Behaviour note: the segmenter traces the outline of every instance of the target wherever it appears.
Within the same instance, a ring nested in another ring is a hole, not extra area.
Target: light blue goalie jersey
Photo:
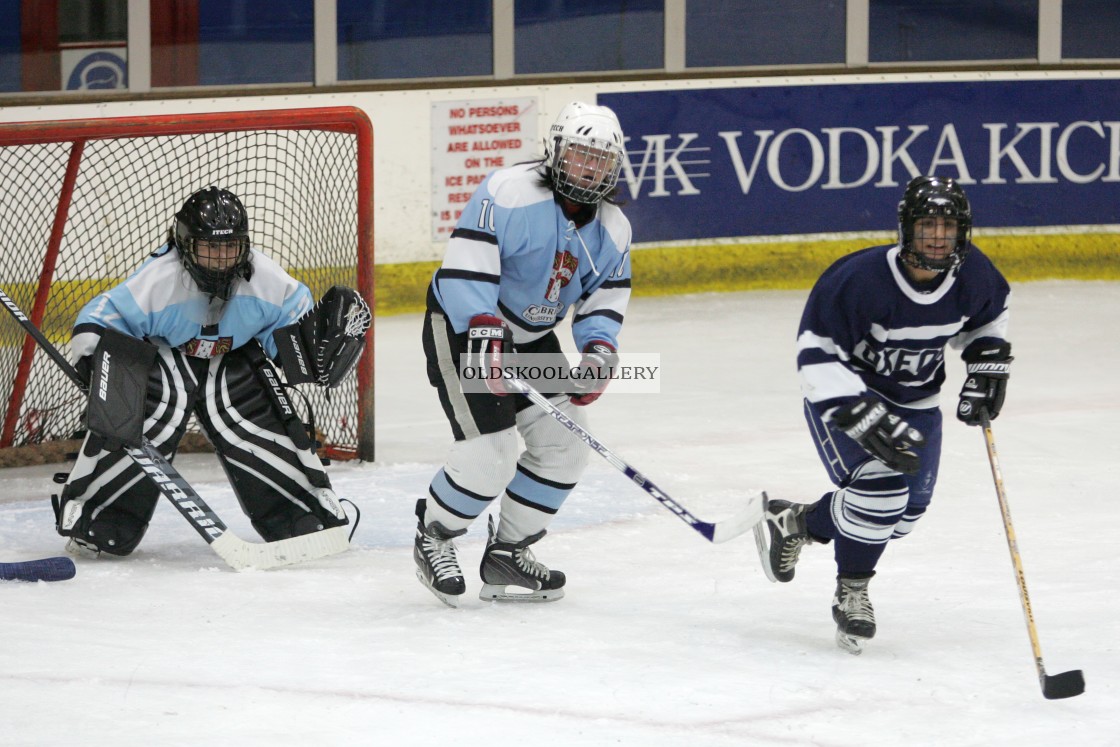
[[[182,266],[176,251],[164,245],[123,283],[95,297],[79,312],[73,332],[70,349],[75,360],[93,353],[99,341],[99,329],[112,328],[134,337],[176,348],[196,357],[212,357],[240,347],[253,339],[258,340],[270,358],[276,356],[276,348],[272,336],[273,331],[296,321],[314,305],[309,288],[290,276],[275,262],[259,251],[253,249],[251,279],[238,281],[233,295],[222,308],[216,308]]]
[[[822,274],[810,294],[799,328],[797,361],[803,397],[827,410],[871,392],[890,402],[910,408],[927,409],[938,406],[940,389],[945,380],[944,353],[946,345],[961,351],[978,340],[995,343],[1006,341],[1010,289],[1005,279],[982,252],[972,245],[957,275],[950,273],[936,289],[924,294],[909,283],[898,263],[899,247],[879,245],[844,256]]]
[[[593,340],[602,340],[616,347],[629,298],[631,285],[629,254],[631,235],[630,223],[617,206],[602,202],[592,220],[579,228],[564,215],[551,190],[541,184],[536,164],[522,164],[493,172],[481,184],[467,204],[448,243],[444,261],[432,278],[432,292],[457,333],[465,333],[472,317],[478,314],[497,314],[512,328],[515,343],[529,342],[546,334],[571,312],[573,337],[579,350]]]

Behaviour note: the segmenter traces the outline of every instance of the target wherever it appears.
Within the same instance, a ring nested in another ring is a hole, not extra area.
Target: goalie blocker
[[[336,388],[355,367],[365,346],[365,334],[371,323],[371,312],[363,298],[355,290],[342,286],[333,286],[323,296],[317,304],[296,323],[277,329],[273,334],[281,364],[288,384],[314,383],[327,388]]]

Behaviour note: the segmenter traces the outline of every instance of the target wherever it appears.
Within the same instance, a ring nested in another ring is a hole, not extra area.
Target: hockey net
[[[219,185],[239,195],[249,214],[251,242],[309,287],[317,299],[333,284],[356,287],[373,309],[372,128],[365,114],[353,107],[325,108],[0,124],[0,286],[68,358],[71,327],[80,308],[96,294],[120,283],[166,241],[173,217],[190,194],[206,186]],[[81,430],[85,398],[7,312],[0,322],[0,448],[71,439]],[[357,374],[329,393],[314,386],[299,387],[310,403],[326,455],[373,459],[373,333],[371,328]]]

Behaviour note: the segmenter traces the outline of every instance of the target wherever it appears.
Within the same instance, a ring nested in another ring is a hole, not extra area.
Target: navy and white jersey
[[[181,350],[191,356],[212,357],[242,346],[253,339],[258,340],[268,355],[274,358],[277,352],[272,336],[274,330],[295,322],[314,305],[308,287],[287,274],[278,264],[253,248],[251,278],[237,282],[233,296],[222,306],[203,293],[182,265],[177,250],[166,245],[158,250],[121,284],[93,298],[79,311],[70,346],[75,360],[94,353],[103,328],[112,328],[134,337]]]
[[[944,353],[946,344],[960,351],[978,340],[1001,342],[1006,340],[1010,286],[988,258],[972,245],[957,275],[949,272],[934,289],[924,293],[913,285],[898,261],[899,247],[878,245],[842,257],[821,275],[809,296],[799,328],[797,361],[803,396],[826,411],[872,392],[890,403],[915,409],[937,408],[940,389],[945,380]]]
[[[512,329],[515,343],[529,342],[544,335],[572,312],[573,337],[579,350],[593,340],[602,340],[616,346],[630,294],[631,280],[629,256],[631,224],[616,205],[600,202],[594,218],[580,228],[565,216],[552,191],[541,183],[537,164],[522,164],[492,172],[477,189],[466,206],[448,242],[444,261],[432,278],[432,292],[457,333],[466,333],[471,318],[478,314],[498,314]]]

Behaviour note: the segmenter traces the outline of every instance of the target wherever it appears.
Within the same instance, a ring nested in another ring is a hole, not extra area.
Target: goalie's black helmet
[[[933,176],[919,176],[910,181],[898,206],[900,259],[913,267],[940,272],[958,268],[967,254],[971,238],[972,218],[971,206],[962,188],[954,178]],[[956,227],[952,250],[947,256],[935,258],[926,255],[915,246],[915,227],[919,220],[929,217],[940,217],[955,220]]]
[[[247,212],[238,197],[228,190],[212,186],[191,194],[175,217],[172,240],[178,251],[184,267],[203,292],[213,297],[229,299],[237,280],[250,277],[251,269]]]

